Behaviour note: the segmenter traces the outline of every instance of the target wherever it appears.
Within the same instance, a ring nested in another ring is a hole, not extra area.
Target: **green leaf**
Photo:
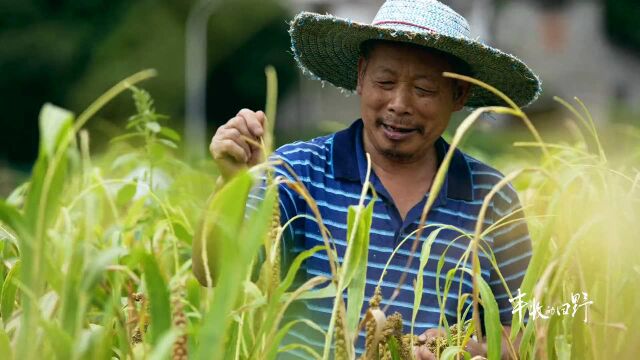
[[[176,142],[178,142],[181,140],[181,136],[175,131],[169,127],[163,126],[162,128],[161,126],[160,134],[164,135],[167,138]]]
[[[203,301],[201,294],[201,286],[197,280],[193,277],[189,277],[186,282],[186,299],[187,303],[191,304],[194,308],[199,309],[201,301]]]
[[[264,200],[245,222],[238,232],[234,233],[220,232],[218,248],[220,252],[218,259],[220,273],[225,275],[219,277],[211,304],[209,313],[205,317],[199,340],[201,346],[195,358],[204,359],[209,359],[212,354],[224,354],[224,345],[230,320],[228,315],[239,297],[240,293],[244,291],[243,282],[249,274],[251,264],[257,255],[269,228],[276,199],[277,188],[269,188],[265,194]],[[232,202],[241,203],[244,208],[248,194],[248,188],[241,187],[238,191],[243,190],[242,197],[235,197]],[[240,186],[245,183],[239,180],[235,185]],[[247,176],[245,172],[239,176]],[[227,208],[231,204],[227,203]]]
[[[160,133],[161,129],[161,125],[159,123],[155,122],[147,122],[146,124],[145,122],[145,127],[152,132],[158,134],[156,133]]]
[[[279,349],[280,345],[286,334],[290,331],[293,326],[301,323],[306,325],[322,334],[324,338],[326,334],[322,328],[318,325],[312,321],[308,319],[297,319],[289,322],[279,329],[270,347],[270,351],[267,357],[267,359],[271,360],[275,359]]]
[[[466,360],[470,359],[469,353],[464,350],[461,346],[450,346],[445,349],[440,356],[440,360],[456,360],[458,359],[457,355],[459,354],[463,354],[463,358]]]
[[[236,239],[244,216],[246,200],[253,181],[251,175],[246,171],[239,174],[222,187],[212,198],[205,213],[192,242],[192,257],[194,274],[201,284],[206,286],[210,279],[214,285],[217,281],[221,244],[230,239]],[[212,277],[208,280],[207,269]],[[205,264],[203,257],[207,259],[207,264]]]
[[[154,346],[160,344],[163,336],[171,327],[171,319],[170,296],[166,283],[162,275],[155,257],[151,254],[146,253],[141,256],[145,282],[148,290],[148,295],[150,307],[150,313],[151,317],[150,328],[151,341]]]
[[[0,199],[0,222],[5,224],[13,230],[16,234],[19,240],[23,240],[22,243],[30,236],[30,232],[25,219],[21,213],[12,205],[5,202],[4,199]]]
[[[290,266],[286,276],[279,286],[279,293],[281,294],[288,290],[292,284],[299,269],[302,263],[303,262],[317,252],[327,248],[323,245],[319,245],[304,251],[298,254]]]
[[[285,353],[294,350],[299,349],[305,351],[311,359],[315,359],[317,360],[322,359],[322,358],[318,352],[310,346],[303,344],[295,343],[291,343],[293,344],[288,344],[279,349],[278,350],[279,353]]]
[[[524,354],[529,353],[534,345],[535,337],[535,323],[533,320],[529,320],[529,322],[525,325],[522,337],[518,351],[521,356]]]
[[[402,360],[399,350],[399,345],[395,337],[391,336],[389,336],[387,342],[389,351],[391,355],[392,360]]]
[[[469,269],[464,268],[461,270],[466,272],[470,275],[476,277],[476,282],[479,287],[483,310],[484,310],[484,322],[486,331],[487,357],[489,360],[500,359],[501,353],[502,331],[502,326],[500,321],[499,310],[497,303],[493,295],[490,286],[485,281],[480,274],[475,274]]]
[[[144,134],[138,133],[129,133],[121,135],[115,137],[110,140],[110,143],[114,143],[119,142],[133,138],[140,137],[144,137]]]
[[[60,140],[60,136],[64,134],[68,125],[73,121],[74,116],[72,112],[48,103],[46,103],[41,110],[40,115],[40,154],[51,158],[55,152]]]
[[[168,147],[173,149],[177,149],[178,147],[178,145],[172,141],[165,139],[157,139],[158,142]]]
[[[414,326],[418,311],[422,300],[424,281],[424,270],[430,255],[431,246],[443,228],[437,228],[432,231],[424,242],[421,250],[419,268],[416,277],[416,281],[414,289],[414,300],[411,325],[411,335],[414,335]],[[445,257],[442,255],[441,259]]]
[[[337,290],[335,285],[332,281],[330,284],[323,288],[315,290],[308,291],[296,298],[300,300],[331,298],[333,298],[337,295]]]
[[[8,205],[13,206],[17,208],[21,208],[24,203],[27,192],[29,188],[30,183],[28,181],[23,183],[17,187],[7,196],[5,201]]]
[[[347,228],[356,232],[352,237],[346,237],[349,239],[353,239],[351,244],[347,244],[352,247],[352,255],[358,258],[357,260],[352,258],[349,265],[353,269],[347,269],[353,272],[347,288],[348,300],[346,318],[347,331],[353,336],[356,333],[364,301],[367,273],[368,255],[370,236],[370,229],[372,220],[374,200],[371,200],[360,214],[357,229],[353,229],[354,223],[351,223],[352,227],[349,226],[349,221]],[[354,207],[349,207],[349,214],[355,211]]]
[[[29,233],[19,237],[22,266],[20,281],[31,290],[33,296],[25,296],[21,302],[22,307],[21,324],[17,339],[18,358],[29,358],[35,350],[32,346],[33,334],[37,330],[38,306],[35,299],[39,298],[44,291],[44,285],[46,277],[45,268],[44,244],[47,239],[46,231],[55,219],[60,208],[60,199],[68,180],[67,173],[69,161],[69,147],[74,138],[73,119],[73,113],[46,103],[41,110],[39,119],[40,139],[40,147],[38,157],[33,168],[30,185],[24,207],[24,217]]]
[[[40,152],[33,170],[32,179],[25,207],[25,217],[32,230],[37,228],[36,222],[41,221],[40,230],[43,230],[52,219],[52,214],[58,207],[57,203],[65,184],[67,157],[63,155],[58,163],[53,162],[56,152],[67,150],[58,148],[63,145],[70,146],[62,141],[72,136],[73,114],[65,110],[49,104],[45,104],[40,113]],[[40,210],[45,210],[41,214]]]
[[[0,303],[0,313],[4,322],[7,323],[12,314],[14,305],[17,287],[14,281],[20,272],[21,261],[19,259],[11,269],[8,273],[6,277],[2,286],[2,291]]]
[[[342,270],[340,275],[343,288],[339,290],[344,290],[350,283],[356,272],[361,259],[361,247],[363,240],[363,234],[362,229],[366,220],[363,218],[364,209],[359,212],[357,206],[349,206],[347,216],[347,248],[345,251],[344,260],[341,268]],[[354,228],[357,224],[358,228]]]
[[[184,225],[184,224],[178,221],[174,221],[172,224],[176,237],[182,241],[186,243],[191,244],[193,234],[190,233]]]
[[[128,152],[119,156],[114,160],[113,161],[110,168],[111,170],[115,170],[122,166],[132,163],[132,164],[136,164],[136,161],[139,159],[140,155],[136,152]]]
[[[136,194],[137,190],[137,184],[133,183],[127,183],[119,189],[116,198],[116,202],[119,206],[123,206],[130,202]]]

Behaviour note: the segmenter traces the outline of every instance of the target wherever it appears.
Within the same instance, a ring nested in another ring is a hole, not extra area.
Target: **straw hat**
[[[470,38],[470,30],[466,19],[447,6],[435,0],[388,0],[382,6],[371,24],[360,23],[330,15],[323,15],[307,12],[300,13],[292,20],[289,32],[291,37],[294,57],[304,73],[314,79],[326,81],[340,88],[354,92],[357,82],[358,61],[360,54],[360,44],[367,40],[377,39],[411,43],[436,49],[459,58],[469,64],[473,77],[488,83],[503,92],[522,107],[531,104],[541,92],[541,81],[526,64],[514,56],[503,52]],[[496,105],[505,105],[503,101],[491,93],[477,86],[473,86],[466,106],[471,108]]]

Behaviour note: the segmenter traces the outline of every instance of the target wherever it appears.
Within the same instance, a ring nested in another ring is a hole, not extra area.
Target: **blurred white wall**
[[[619,102],[640,111],[640,72],[636,70],[640,64],[640,56],[630,54],[623,50],[610,44],[605,35],[602,3],[597,1],[574,1],[555,12],[541,12],[529,2],[518,2],[512,1],[507,4],[496,19],[496,43],[505,50],[515,53],[540,74],[543,81],[544,94],[540,107],[549,102],[551,96],[557,95],[569,100],[576,96],[582,99],[593,114],[596,121],[606,122],[613,107]]]

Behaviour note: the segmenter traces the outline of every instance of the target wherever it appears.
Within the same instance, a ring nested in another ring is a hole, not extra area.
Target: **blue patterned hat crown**
[[[371,25],[391,30],[411,32],[430,32],[434,34],[440,34],[456,38],[470,38],[470,30],[466,19],[447,6],[435,0],[419,1],[396,0],[385,2],[379,10]]]

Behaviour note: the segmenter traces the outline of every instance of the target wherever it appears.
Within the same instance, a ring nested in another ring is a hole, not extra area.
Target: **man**
[[[357,204],[366,173],[366,152],[370,155],[372,168],[371,181],[377,193],[370,235],[366,295],[371,296],[390,254],[417,226],[437,170],[449,146],[441,137],[453,113],[467,106],[502,105],[501,100],[481,88],[441,76],[444,71],[466,73],[497,87],[522,106],[534,101],[540,91],[540,82],[527,66],[514,57],[469,39],[469,30],[465,19],[441,3],[427,0],[389,0],[381,8],[372,25],[360,24],[328,15],[301,13],[293,20],[290,31],[295,59],[305,73],[347,90],[355,90],[360,97],[361,119],[340,132],[308,141],[284,145],[275,153],[294,170],[316,201],[325,223],[333,238],[340,256],[345,250],[347,206]],[[497,171],[456,149],[444,184],[429,214],[429,224],[452,225],[472,234],[483,198],[503,176]],[[453,230],[442,230],[434,243],[424,276],[424,295],[415,324],[416,331],[426,338],[440,334],[440,306],[436,293],[442,296],[447,271],[455,267],[470,241]],[[241,168],[259,162],[259,151],[252,143],[261,137],[266,119],[263,112],[244,109],[217,130],[209,148],[225,179]],[[520,285],[532,253],[526,223],[517,220],[485,236],[482,247],[491,247],[500,272],[512,292]],[[511,308],[508,295],[490,261],[490,256],[482,252],[480,259],[483,277],[490,285],[500,308],[500,318],[508,332],[511,319]],[[303,218],[292,222],[289,233],[292,243],[285,243],[294,253],[323,243],[318,226],[314,221]],[[501,190],[492,201],[484,227],[495,223],[520,207],[516,192],[510,186]],[[405,241],[392,260],[382,283],[383,298],[388,299],[397,285],[410,251],[412,241]],[[412,284],[417,273],[418,261],[414,261],[408,278],[390,309],[402,313],[406,333],[410,323],[414,294]],[[472,280],[458,272],[445,299],[444,314],[449,324],[457,322],[458,288],[464,293],[472,293]],[[300,214],[311,213],[302,198],[283,185],[280,189],[282,222]],[[330,274],[326,253],[318,253],[307,260],[304,271],[310,276]],[[331,302],[309,302],[305,306],[318,322],[326,322],[331,312]],[[473,356],[486,354],[486,344],[471,341],[468,349]],[[431,359],[435,356],[422,346],[416,350],[417,359]],[[314,345],[323,343],[301,336],[296,341]],[[278,175],[292,178],[287,170],[277,168]],[[428,227],[420,238],[422,242],[433,229]],[[442,270],[437,270],[438,260],[444,254]],[[471,300],[467,297],[463,305],[469,307]]]

